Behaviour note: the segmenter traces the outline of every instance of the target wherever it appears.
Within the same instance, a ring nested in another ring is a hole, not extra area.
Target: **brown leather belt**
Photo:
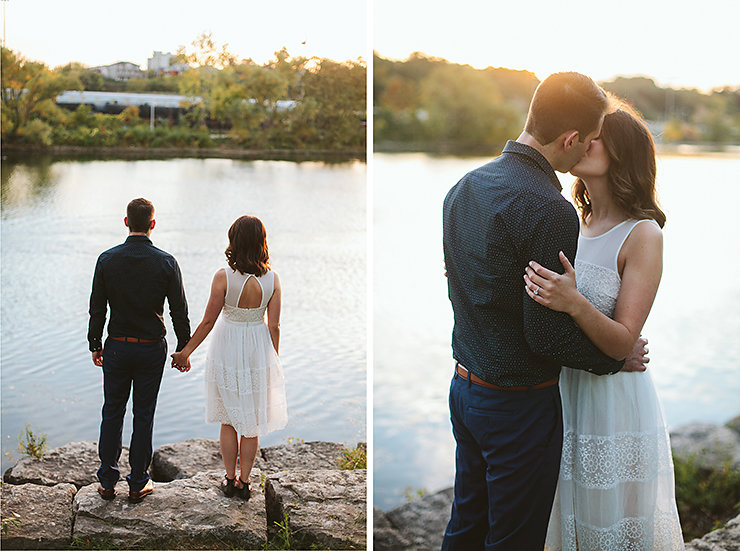
[[[467,380],[469,379],[472,383],[488,388],[505,391],[524,391],[541,389],[558,384],[558,377],[533,386],[522,386],[504,387],[490,383],[481,379],[472,373],[469,372],[465,367],[458,363],[456,365],[456,373],[461,377]]]
[[[161,341],[161,339],[154,340],[135,337],[117,337],[111,336],[110,338],[114,340],[129,343],[153,343]]]

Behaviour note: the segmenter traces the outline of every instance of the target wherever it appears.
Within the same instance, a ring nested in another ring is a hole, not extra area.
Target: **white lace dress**
[[[259,277],[234,271],[227,267],[227,290],[224,307],[213,329],[206,362],[206,421],[232,425],[240,435],[248,437],[260,436],[285,427],[287,423],[287,411],[284,380],[280,362],[272,343],[269,331],[264,319],[267,306],[274,290],[274,274],[270,271]],[[256,308],[238,308],[238,300],[247,281],[252,276],[258,281],[262,289],[261,305]]]
[[[559,384],[563,401],[564,437],[560,475],[546,542],[546,550],[587,551],[676,551],[684,548],[675,501],[673,466],[668,434],[661,406],[649,370],[645,372],[597,376],[581,370],[563,368]],[[577,285],[580,292],[603,313],[612,317],[621,283],[617,268],[617,257],[624,241],[637,223],[656,223],[652,221],[627,220],[600,236],[592,238],[580,237],[575,265]]]

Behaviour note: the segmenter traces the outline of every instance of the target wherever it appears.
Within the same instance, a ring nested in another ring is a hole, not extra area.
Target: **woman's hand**
[[[561,250],[559,257],[565,271],[562,275],[547,269],[532,260],[524,271],[525,288],[529,296],[538,303],[553,310],[572,314],[582,298],[576,287],[575,270]]]
[[[189,355],[186,355],[183,351],[172,353],[172,366],[182,372],[188,372],[191,368],[189,359]]]

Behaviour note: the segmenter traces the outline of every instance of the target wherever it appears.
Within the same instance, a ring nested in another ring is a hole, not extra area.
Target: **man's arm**
[[[604,354],[592,343],[578,327],[572,318],[566,314],[549,309],[537,303],[528,296],[522,279],[522,294],[524,318],[524,335],[529,346],[536,353],[556,360],[562,365],[591,372],[600,375],[616,373],[624,366],[624,360],[615,360]],[[541,209],[533,215],[526,244],[522,252],[530,257],[521,259],[524,265],[531,259],[551,270],[560,272],[562,268],[558,255],[561,249],[573,264],[575,257],[579,227],[578,218],[573,207],[565,201],[552,201],[542,205]]]
[[[89,349],[93,354],[93,362],[98,366],[102,365],[102,335],[105,323],[107,311],[107,296],[103,274],[103,266],[99,257],[96,265],[93,279],[89,310],[89,320],[88,335]]]
[[[182,279],[182,275],[177,261],[173,258],[173,272],[171,275],[167,296],[170,313],[178,343],[177,346],[177,351],[182,350],[191,337],[187,303]]]

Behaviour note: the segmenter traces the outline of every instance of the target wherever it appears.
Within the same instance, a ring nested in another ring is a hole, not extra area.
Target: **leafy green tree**
[[[28,61],[6,48],[2,47],[1,86],[0,95],[2,103],[2,137],[11,141],[19,135],[20,129],[26,125],[35,117],[45,111],[52,111],[55,107],[53,101],[58,94],[69,86],[70,79],[52,73],[43,63]],[[35,127],[28,127],[25,133],[26,137],[33,128],[39,129]]]

